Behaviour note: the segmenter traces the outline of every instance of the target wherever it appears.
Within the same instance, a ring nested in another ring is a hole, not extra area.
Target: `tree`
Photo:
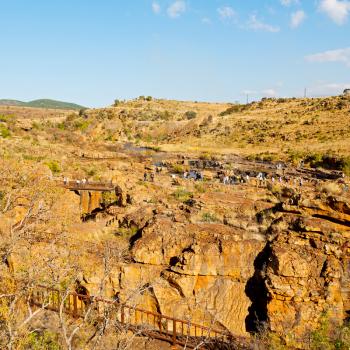
[[[69,214],[57,199],[61,191],[50,178],[50,173],[46,167],[16,158],[4,158],[0,158],[0,255],[1,259],[0,268],[1,281],[0,288],[0,348],[16,349],[32,333],[28,327],[31,321],[41,313],[43,309],[33,309],[29,302],[31,291],[34,285],[50,277],[51,283],[57,283],[58,279],[52,279],[53,271],[60,271],[59,279],[62,281],[64,275],[69,275],[72,266],[62,264],[62,258],[53,247],[54,242],[62,239],[65,233],[66,226],[69,222]],[[48,244],[47,249],[42,249],[41,244]]]

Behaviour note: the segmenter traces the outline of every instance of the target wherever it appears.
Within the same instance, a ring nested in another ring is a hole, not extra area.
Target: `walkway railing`
[[[71,190],[79,190],[100,191],[111,191],[115,190],[115,185],[112,184],[114,183],[108,182],[91,182],[89,181],[83,182],[80,180],[76,181],[60,181],[58,182],[61,187]]]
[[[61,310],[75,318],[84,318],[87,312],[89,311],[98,317],[103,317],[104,311],[108,308],[114,309],[117,322],[129,330],[145,336],[167,341],[173,345],[181,345],[187,348],[205,348],[209,345],[213,346],[215,343],[220,349],[220,346],[237,343],[231,333],[200,325],[187,320],[183,320],[163,315],[103,298],[82,295],[74,292],[70,292],[65,295],[58,290],[42,286],[34,287],[30,300],[32,305],[56,312]]]

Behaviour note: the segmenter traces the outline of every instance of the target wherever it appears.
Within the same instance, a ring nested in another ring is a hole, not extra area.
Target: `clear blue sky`
[[[247,92],[255,99],[265,96],[301,96],[306,86],[310,95],[337,94],[350,84],[350,0],[144,0],[0,0],[0,98],[12,98],[26,100],[41,98],[51,98],[75,102],[88,106],[103,106],[111,104],[115,98],[127,99],[143,95],[173,99],[207,101],[244,101]]]

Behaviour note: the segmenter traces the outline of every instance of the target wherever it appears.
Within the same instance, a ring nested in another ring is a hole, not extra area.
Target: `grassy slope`
[[[252,156],[267,153],[276,158],[290,156],[300,153],[325,152],[350,156],[350,98],[334,97],[313,99],[271,99],[260,102],[242,106],[225,115],[221,113],[228,109],[231,105],[158,100],[149,102],[143,101],[131,101],[114,108],[92,111],[88,113],[91,123],[102,127],[104,133],[101,137],[107,137],[108,124],[113,120],[121,120],[123,124],[122,132],[133,141],[138,140],[142,143],[157,145],[166,150],[178,150],[217,153],[234,153]],[[194,111],[198,114],[195,119],[188,120],[185,115],[185,111]],[[109,139],[113,139],[113,130],[110,130]],[[120,136],[115,135],[114,139],[118,140]],[[97,129],[91,129],[95,134]]]
[[[83,115],[69,114],[52,115],[50,124],[43,123],[39,130],[31,131],[52,142],[59,140],[63,142],[82,142],[81,148],[88,148],[92,151],[120,142],[133,142],[148,146],[156,146],[167,151],[177,151],[211,155],[218,154],[237,154],[254,158],[270,159],[274,160],[281,159],[297,160],[312,155],[327,154],[350,158],[350,98],[336,97],[315,99],[269,99],[264,101],[236,107],[223,114],[232,105],[221,103],[188,102],[168,100],[156,100],[150,101],[134,100],[121,103],[116,107],[88,110]],[[38,109],[13,107],[13,115],[20,117],[20,110],[26,110],[25,118],[30,120],[31,112],[36,122],[47,119],[44,114],[57,113]],[[187,111],[195,112],[194,119],[188,119]],[[42,111],[43,115],[39,118],[34,116],[34,111]]]

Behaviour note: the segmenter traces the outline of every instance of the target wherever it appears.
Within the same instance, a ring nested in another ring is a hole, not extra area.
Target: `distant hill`
[[[16,106],[31,107],[38,108],[59,109],[71,109],[75,110],[84,109],[85,107],[77,104],[66,102],[59,101],[48,99],[40,99],[27,102],[17,101],[19,100],[5,99],[0,99],[0,105],[12,106]]]
[[[0,99],[0,105],[15,106],[25,106],[26,104],[26,103],[21,101],[9,99]]]

